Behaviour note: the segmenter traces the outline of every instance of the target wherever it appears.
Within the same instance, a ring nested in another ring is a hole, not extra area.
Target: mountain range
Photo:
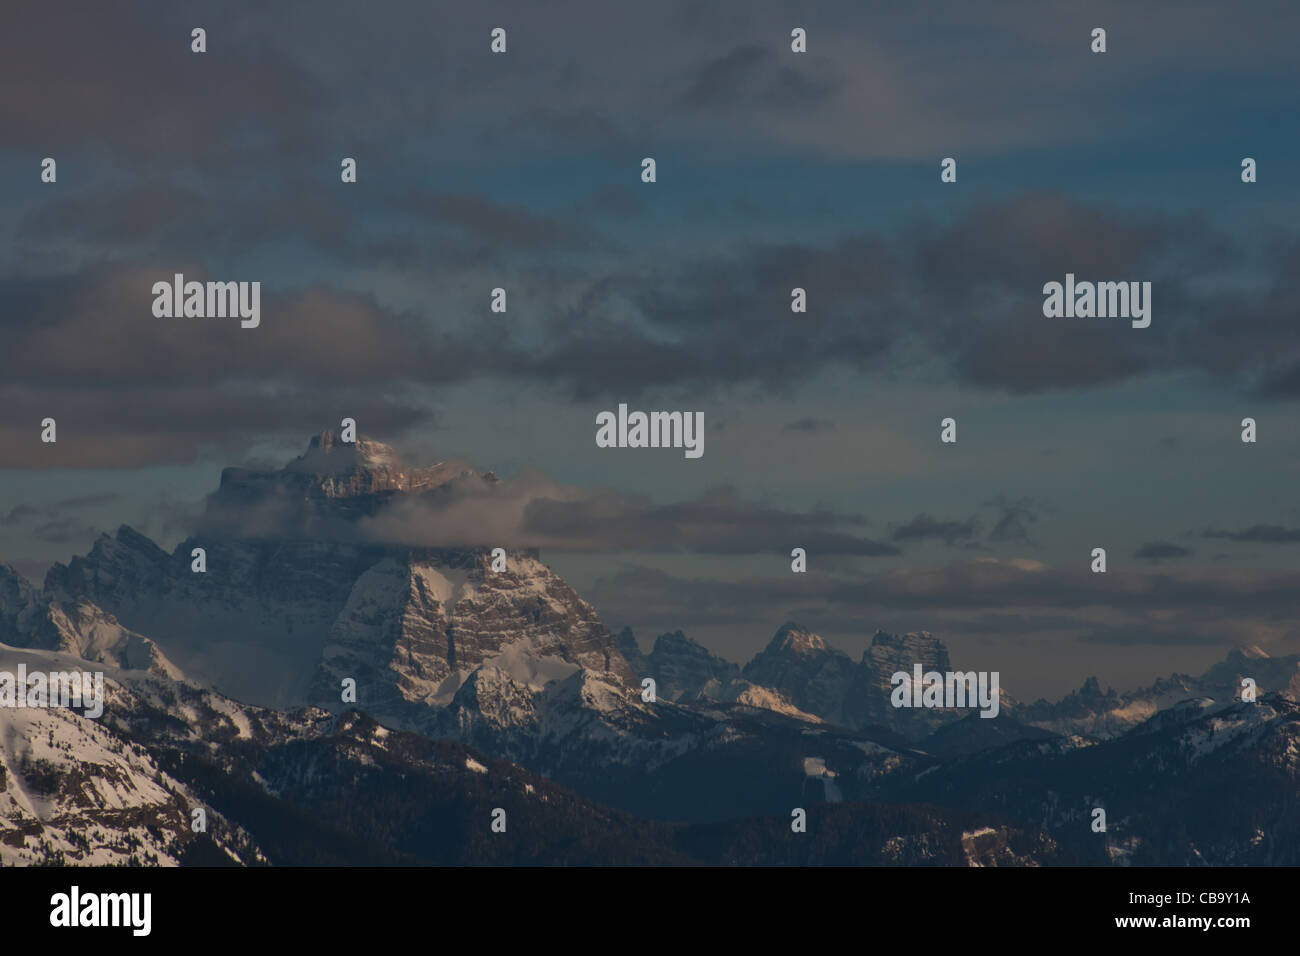
[[[99,538],[86,555],[50,568],[40,589],[0,564],[0,670],[103,669],[110,692],[100,721],[66,710],[0,711],[0,863],[708,863],[1165,864],[1298,862],[1293,822],[1300,734],[1300,659],[1237,649],[1201,676],[1174,675],[1132,692],[1103,691],[1094,677],[1062,701],[1021,703],[1003,690],[1000,714],[990,721],[969,710],[894,708],[889,677],[899,670],[952,671],[947,648],[930,632],[876,633],[858,660],[793,621],[780,626],[763,650],[741,667],[679,632],[658,636],[647,654],[626,628],[617,634],[533,549],[494,549],[480,542],[430,548],[393,544],[374,532],[377,518],[416,504],[435,510],[459,494],[491,495],[502,483],[458,460],[412,469],[378,441],[345,442],[333,431],[314,436],[304,454],[280,469],[227,468],[192,533],[169,553],[127,526]],[[1256,680],[1259,700],[1241,700],[1244,677]],[[790,829],[796,807],[808,813],[807,833]],[[1089,826],[1097,807],[1108,812],[1105,833]],[[496,809],[506,812],[505,834],[489,827]],[[206,832],[192,829],[195,808],[206,813]]]

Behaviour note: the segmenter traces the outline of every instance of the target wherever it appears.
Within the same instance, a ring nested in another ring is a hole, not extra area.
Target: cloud
[[[20,504],[12,507],[6,515],[0,518],[0,525],[9,526],[14,526],[31,521],[42,513],[41,509],[29,504]]]
[[[92,468],[136,468],[148,465],[193,463],[203,453],[233,454],[246,448],[252,435],[298,438],[319,428],[323,408],[333,407],[391,433],[400,433],[416,425],[436,422],[435,413],[425,405],[369,394],[365,388],[319,388],[288,391],[249,386],[210,387],[200,379],[191,384],[166,384],[109,392],[104,389],[69,387],[38,389],[0,388],[0,402],[12,415],[0,424],[0,455],[9,469]],[[48,444],[41,442],[39,422],[47,416],[57,419],[59,441]]]
[[[82,518],[83,512],[117,502],[122,498],[117,492],[75,496],[38,504],[22,503],[12,506],[7,513],[0,514],[0,526],[33,542],[49,545],[81,544],[98,536],[101,532],[101,527]]]
[[[99,245],[119,259],[125,250],[142,255],[164,250],[167,256],[192,258],[234,255],[260,246],[295,239],[343,258],[357,253],[355,217],[337,190],[301,183],[268,183],[254,177],[250,182],[216,183],[207,190],[151,177],[107,190],[100,185],[63,192],[29,208],[18,221],[17,240],[37,248],[73,242]]]
[[[1071,567],[1053,567],[1034,562],[983,558],[937,566],[917,566],[847,574],[785,575],[723,579],[680,574],[644,564],[624,567],[601,577],[583,592],[609,621],[644,620],[650,607],[656,620],[679,621],[702,632],[763,632],[789,617],[822,634],[838,636],[841,642],[866,639],[878,625],[892,630],[927,629],[946,637],[995,635],[1003,641],[1033,640],[1038,647],[1060,639],[1133,646],[1217,645],[1254,640],[1266,645],[1300,637],[1300,618],[1293,594],[1300,585],[1300,571],[1229,568],[1218,566],[1097,574]]]
[[[834,431],[837,427],[834,422],[826,419],[806,417],[784,424],[782,431],[789,433],[805,433],[809,434]]]
[[[1279,525],[1257,524],[1239,531],[1204,530],[1201,537],[1223,539],[1235,541],[1279,544],[1300,542],[1300,529],[1287,528]]]
[[[291,470],[254,473],[227,468],[220,489],[209,496],[196,526],[205,532],[254,537],[293,535],[412,547],[537,549],[584,553],[630,552],[736,556],[770,553],[783,560],[796,545],[818,554],[858,557],[898,556],[901,552],[894,545],[876,541],[860,533],[867,521],[863,516],[822,510],[792,511],[746,500],[733,486],[720,486],[690,500],[658,504],[646,497],[562,484],[533,469],[503,480],[481,476],[466,462],[451,459],[437,466],[446,480],[421,495],[402,495],[358,512],[352,499],[321,501],[305,497]]]
[[[264,426],[280,434],[318,426],[312,406],[365,410],[371,430],[393,433],[432,418],[419,389],[485,380],[542,389],[573,400],[628,399],[669,388],[716,390],[754,386],[780,396],[835,369],[903,375],[913,368],[978,387],[1020,393],[1113,385],[1139,375],[1176,372],[1211,379],[1236,392],[1267,391],[1270,371],[1300,360],[1292,319],[1300,293],[1300,259],[1275,235],[1266,252],[1228,239],[1198,218],[1119,211],[1050,194],[1032,193],[971,207],[947,223],[918,217],[893,230],[841,237],[824,243],[747,243],[715,255],[630,264],[593,277],[561,268],[520,266],[517,275],[532,296],[555,304],[494,327],[493,336],[453,308],[396,310],[370,295],[316,283],[294,288],[264,287],[262,327],[250,331],[220,320],[154,319],[151,284],[178,271],[194,279],[227,278],[194,261],[144,256],[36,277],[0,279],[0,380],[11,406],[38,420],[57,411],[80,420],[78,445],[32,449],[21,415],[0,428],[0,446],[18,466],[187,461],[206,443],[224,443],[235,431],[219,414],[244,422],[260,404]],[[473,247],[531,249],[585,241],[559,218],[471,196],[421,194],[429,206],[423,213],[470,237],[454,269],[468,269]],[[1040,284],[1069,270],[1090,276],[1153,276],[1156,314],[1151,329],[1133,330],[1122,322],[1047,320],[1041,314]],[[1006,508],[992,523],[991,542],[1029,543],[1036,515],[1023,502]],[[1191,280],[1225,279],[1241,270],[1262,276],[1249,290],[1192,293]],[[814,307],[803,321],[789,319],[789,289],[808,287]],[[824,431],[828,420],[806,416],[785,425],[790,434]],[[110,202],[89,216],[131,216],[130,207]],[[417,263],[433,236],[398,254]],[[139,237],[159,225],[152,213],[141,213]],[[1179,315],[1178,324],[1160,322],[1160,310]],[[191,201],[182,190],[170,202]]]
[[[589,250],[610,243],[593,230],[577,222],[565,222],[555,217],[538,214],[522,206],[508,205],[473,195],[433,194],[420,190],[409,190],[405,195],[390,202],[394,207],[421,217],[431,225],[452,227],[463,237],[469,237],[482,242],[494,249],[555,250]]]
[[[687,109],[731,113],[751,107],[772,108],[783,110],[810,108],[829,98],[842,85],[838,79],[822,71],[801,70],[781,62],[772,47],[745,45],[698,66],[678,103]]]
[[[474,360],[456,347],[440,347],[446,338],[415,319],[383,309],[372,297],[314,286],[287,293],[263,290],[261,326],[243,330],[236,319],[156,319],[152,314],[152,284],[180,271],[189,279],[205,280],[209,273],[194,264],[92,268],[90,271],[42,278],[0,280],[0,333],[7,345],[0,353],[0,398],[10,413],[0,425],[0,452],[8,467],[131,466],[192,461],[204,446],[247,448],[250,434],[289,433],[295,436],[318,430],[322,408],[333,408],[389,435],[434,419],[428,404],[401,391],[436,376],[455,381]],[[43,445],[37,423],[47,416],[57,420],[59,441]],[[491,351],[491,342],[464,347]]]
[[[1038,521],[1038,516],[1032,508],[1033,500],[1028,497],[1010,501],[1002,495],[984,504],[998,511],[998,516],[994,525],[989,534],[989,541],[1003,543],[1034,544],[1029,534],[1029,528]]]
[[[590,107],[570,107],[547,104],[536,104],[517,113],[512,127],[516,134],[532,134],[534,138],[533,147],[539,149],[554,149],[557,143],[584,150],[613,160],[633,149],[633,139],[614,116]],[[484,138],[486,142],[501,145],[502,136],[497,135]]]
[[[76,513],[121,500],[121,496],[114,492],[70,497],[43,504],[22,503],[14,506],[5,514],[0,517],[0,527],[25,528],[31,538],[45,543],[60,544],[83,541],[99,534],[98,528],[85,522]]]
[[[978,523],[973,518],[962,521],[942,521],[923,513],[916,516],[906,523],[894,528],[890,539],[897,542],[920,541],[931,539],[943,540],[948,545],[972,539],[978,534]]]
[[[650,207],[631,186],[608,185],[597,189],[573,206],[572,212],[581,216],[592,215],[617,219],[628,219],[644,215]]]
[[[1192,549],[1161,541],[1146,542],[1138,548],[1132,555],[1136,558],[1158,561],[1163,559],[1185,557],[1193,553]]]
[[[956,0],[888,11],[846,1],[820,5],[800,21],[809,31],[809,53],[790,52],[788,7],[776,0],[705,4],[700,10],[614,9],[595,0],[511,9],[509,55],[486,56],[486,25],[474,7],[447,7],[433,16],[420,0],[389,0],[361,19],[350,4],[319,0],[303,18],[304,4],[242,5],[228,17],[208,24],[209,53],[190,53],[193,4],[141,0],[122,10],[54,3],[21,5],[0,37],[0,58],[12,75],[31,79],[0,89],[0,127],[18,152],[95,143],[117,161],[158,162],[216,171],[234,166],[266,172],[265,156],[303,169],[345,147],[370,158],[387,152],[392,172],[429,159],[458,169],[515,156],[524,148],[590,156],[594,143],[616,149],[627,140],[689,146],[693,152],[779,150],[838,162],[905,158],[929,161],[957,142],[972,156],[1085,144],[1109,136],[1182,131],[1193,117],[1211,123],[1227,113],[1219,101],[1168,96],[1210,73],[1265,105],[1288,104],[1294,52],[1284,42],[1296,20],[1293,6],[1263,1],[1242,12],[1207,0],[1185,4],[1182,22],[1130,5],[1105,6],[1103,15],[1072,11],[1048,24],[1024,15],[1023,3],[976,10]],[[1097,18],[1142,57],[1111,57],[1103,74],[1082,41]],[[1080,110],[1109,118],[1106,124],[1078,123]],[[1238,95],[1221,97],[1238,110]]]
[[[189,280],[225,279],[192,262],[141,263],[38,278],[0,280],[0,327],[8,346],[0,355],[0,377],[8,384],[73,387],[208,384],[258,380],[271,383],[312,382],[342,386],[373,384],[449,371],[455,360],[440,353],[438,338],[416,319],[397,315],[381,307],[372,296],[343,292],[319,285],[284,293],[263,286],[261,326],[243,330],[236,319],[160,319],[152,316],[152,285],[181,273]]]
[[[184,162],[207,166],[239,159],[240,148],[259,140],[283,151],[298,143],[325,109],[319,82],[256,29],[242,30],[231,20],[209,23],[209,54],[192,54],[190,47],[191,18],[175,4],[146,0],[127,9],[54,3],[26,6],[15,14],[0,37],[0,59],[9,75],[28,79],[0,86],[0,124],[10,145],[41,143],[41,149],[71,153],[93,144],[140,163],[166,153]],[[228,135],[237,128],[243,136]]]
[[[80,543],[98,536],[100,529],[96,526],[87,524],[72,517],[60,517],[35,527],[30,534],[35,540],[50,544],[61,544]]]
[[[536,471],[527,471],[509,480],[490,484],[474,478],[456,482],[437,495],[404,499],[361,524],[361,536],[368,540],[423,546],[497,546],[581,552],[641,552],[734,555],[769,553],[786,556],[795,545],[820,554],[866,557],[897,556],[900,549],[855,532],[866,522],[862,516],[824,511],[793,512],[745,501],[734,487],[719,487],[693,500],[657,505],[645,497],[560,485]]]
[[[1175,374],[1235,392],[1284,399],[1292,392],[1277,383],[1300,365],[1300,346],[1291,333],[1300,287],[1295,263],[1270,251],[1276,241],[1300,242],[1300,234],[1262,241],[1232,237],[1201,217],[1156,211],[1136,212],[1047,192],[1031,192],[969,207],[947,222],[917,215],[900,226],[813,242],[743,242],[712,255],[625,269],[592,283],[546,330],[543,348],[515,363],[516,374],[564,384],[576,398],[706,381],[719,388],[754,384],[773,392],[788,391],[833,369],[878,373],[926,368],[962,385],[1015,394],[1104,388],[1148,376]],[[1152,282],[1152,327],[1135,331],[1122,319],[1046,319],[1042,314],[1042,286],[1071,272],[1083,279]],[[790,289],[807,288],[811,304],[807,319],[793,324],[788,312]]]
[[[1283,385],[1300,365],[1300,345],[1291,333],[1300,289],[1300,258],[1276,250],[1300,245],[1300,233],[1263,242],[1232,239],[1199,217],[1122,210],[1048,193],[1029,193],[975,205],[943,222],[918,214],[900,225],[813,242],[732,242],[718,251],[626,260],[595,273],[567,258],[612,248],[575,208],[549,214],[478,195],[408,191],[384,201],[408,225],[368,236],[357,232],[351,207],[293,189],[278,197],[238,194],[230,221],[217,214],[221,201],[186,189],[160,186],[129,201],[113,194],[91,199],[82,222],[76,201],[58,198],[27,212],[22,233],[59,234],[64,226],[106,242],[120,224],[133,258],[46,277],[0,281],[0,329],[15,338],[0,373],[86,383],[200,375],[342,382],[507,380],[558,391],[572,399],[626,398],[668,386],[717,390],[753,386],[786,395],[833,370],[905,376],[911,370],[978,388],[1020,394],[1108,387],[1148,375],[1176,375],[1282,401],[1300,395]],[[151,322],[141,289],[176,271],[202,280],[212,269],[175,258],[176,250],[231,249],[278,239],[304,240],[351,267],[426,273],[434,262],[451,290],[494,284],[482,271],[510,259],[512,288],[549,307],[529,310],[488,337],[466,317],[463,293],[399,314],[367,294],[339,290],[323,282],[265,293],[266,325],[248,340],[217,323]],[[1153,282],[1153,326],[1135,331],[1122,320],[1044,319],[1041,286],[1068,273]],[[792,323],[788,297],[795,286],[810,290],[807,318]],[[98,360],[111,347],[119,361]],[[145,253],[150,243],[170,253]]]

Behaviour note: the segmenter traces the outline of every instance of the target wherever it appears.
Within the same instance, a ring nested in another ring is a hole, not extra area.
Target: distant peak
[[[673,632],[667,632],[659,635],[654,642],[656,646],[662,644],[666,646],[687,644],[688,645],[694,645],[698,643],[689,638],[680,629]]]
[[[302,522],[326,516],[349,519],[372,514],[397,494],[419,495],[456,481],[486,480],[466,461],[452,458],[424,468],[408,466],[390,446],[358,434],[355,441],[344,441],[341,429],[331,428],[311,436],[305,452],[282,467],[232,467],[223,469],[219,488],[209,499],[204,518],[219,527],[245,528],[245,517],[256,503],[271,502],[272,522],[298,533],[302,531]]]
[[[881,630],[877,630],[872,638],[870,647],[875,648],[885,648],[893,650],[916,647],[924,647],[938,649],[944,648],[943,642],[932,633],[924,630],[895,634]]]
[[[304,454],[289,464],[288,469],[323,474],[344,472],[360,468],[370,468],[385,467],[398,469],[403,467],[402,461],[391,447],[361,435],[357,436],[355,442],[343,441],[341,429],[328,429],[312,437]]]
[[[791,651],[797,653],[811,653],[825,651],[827,647],[823,639],[816,634],[807,630],[791,620],[780,627],[774,636],[769,646],[770,649]]]
[[[107,533],[103,533],[96,539],[93,548],[101,551],[105,548],[123,547],[155,557],[166,554],[151,538],[137,531],[128,525],[122,523],[117,530],[115,535],[110,537]]]

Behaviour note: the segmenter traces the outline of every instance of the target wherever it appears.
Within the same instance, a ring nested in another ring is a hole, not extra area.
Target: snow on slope
[[[0,707],[0,865],[60,864],[117,865],[128,863],[175,865],[185,842],[192,838],[191,810],[204,805],[186,787],[162,771],[144,748],[119,736],[109,721],[92,719],[71,708]],[[0,644],[0,670],[13,674],[24,664],[29,674],[99,668],[69,653],[14,648]],[[105,667],[105,716],[133,705],[124,671]],[[210,832],[220,832],[222,817],[205,806]]]

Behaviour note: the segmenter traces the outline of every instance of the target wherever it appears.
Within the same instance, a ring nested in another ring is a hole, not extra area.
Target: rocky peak
[[[824,640],[818,635],[805,629],[793,622],[787,622],[779,628],[766,649],[766,653],[783,653],[799,655],[826,653],[829,649]]]
[[[1194,683],[1198,692],[1226,700],[1239,697],[1242,678],[1254,679],[1260,691],[1281,692],[1293,697],[1300,688],[1300,655],[1270,656],[1256,648],[1232,648],[1222,661],[1212,666]]]
[[[441,462],[426,468],[412,468],[405,464],[391,447],[361,435],[353,442],[345,442],[336,428],[313,436],[304,454],[288,464],[279,474],[286,480],[291,476],[304,476],[310,479],[309,486],[313,491],[331,498],[370,494],[386,491],[417,493],[436,487],[453,479],[474,474],[468,463],[456,461]]]
[[[209,498],[206,518],[220,523],[249,513],[257,506],[273,504],[277,520],[290,519],[287,526],[294,527],[293,519],[307,514],[349,518],[371,513],[394,494],[423,494],[459,479],[490,480],[478,475],[466,461],[448,460],[423,468],[408,467],[390,446],[359,435],[355,442],[344,442],[338,430],[327,430],[312,437],[304,453],[280,469],[264,470],[236,467],[223,468],[219,489]]]
[[[1091,699],[1099,699],[1109,696],[1114,696],[1114,691],[1110,689],[1109,694],[1102,693],[1098,678],[1095,676],[1090,676],[1084,682],[1077,693],[1080,698]]]
[[[170,557],[150,539],[126,525],[121,525],[114,536],[101,534],[86,557],[75,556],[67,565],[56,562],[48,569],[44,583],[44,594],[57,599],[70,599],[80,596],[87,596],[106,607],[132,593],[156,589],[165,572]],[[188,557],[185,562],[188,571]]]
[[[407,471],[406,466],[390,446],[358,435],[355,442],[344,442],[338,430],[326,430],[312,437],[306,451],[287,465],[284,470],[321,476],[385,470],[392,471]]]
[[[25,627],[23,619],[37,603],[38,595],[33,587],[22,575],[9,565],[0,562],[0,643],[9,644],[16,644],[18,635]]]
[[[876,725],[888,727],[910,738],[917,739],[941,725],[962,718],[963,714],[947,709],[900,709],[892,706],[889,699],[893,689],[891,677],[898,672],[912,673],[915,665],[920,664],[924,671],[948,672],[952,669],[947,648],[936,636],[927,631],[893,634],[878,629],[862,657],[860,667],[846,707],[848,723],[861,727]]]
[[[790,621],[779,629],[765,649],[745,666],[742,673],[745,679],[780,692],[800,710],[817,715],[832,722],[847,723],[846,704],[859,669],[848,655],[827,645],[822,638]]]
[[[16,613],[28,605],[35,597],[34,589],[24,576],[8,564],[0,562],[0,615],[7,613]]]
[[[614,638],[614,646],[627,662],[637,676],[645,676],[649,674],[649,667],[646,657],[642,652],[633,632],[630,628],[624,627]]]
[[[521,686],[537,690],[582,668],[627,687],[639,686],[640,675],[632,672],[593,608],[580,598],[562,579],[534,557],[516,553],[507,572],[492,572],[487,555],[412,551],[378,561],[356,579],[324,647],[312,694],[323,703],[337,702],[339,681],[351,675],[368,674],[374,699],[389,703],[372,705],[375,713],[407,723],[410,703],[428,708],[445,706],[474,670],[487,663]]]
[[[712,680],[724,685],[740,676],[739,666],[714,655],[702,645],[678,631],[661,635],[656,639],[653,650],[646,660],[650,675],[657,681],[658,695],[670,700],[695,699]]]
[[[877,630],[869,647],[864,653],[862,663],[876,675],[883,677],[888,687],[888,678],[898,671],[911,671],[916,663],[920,663],[924,670],[946,672],[951,669],[947,648],[939,639],[928,631],[912,632],[896,635]]]

